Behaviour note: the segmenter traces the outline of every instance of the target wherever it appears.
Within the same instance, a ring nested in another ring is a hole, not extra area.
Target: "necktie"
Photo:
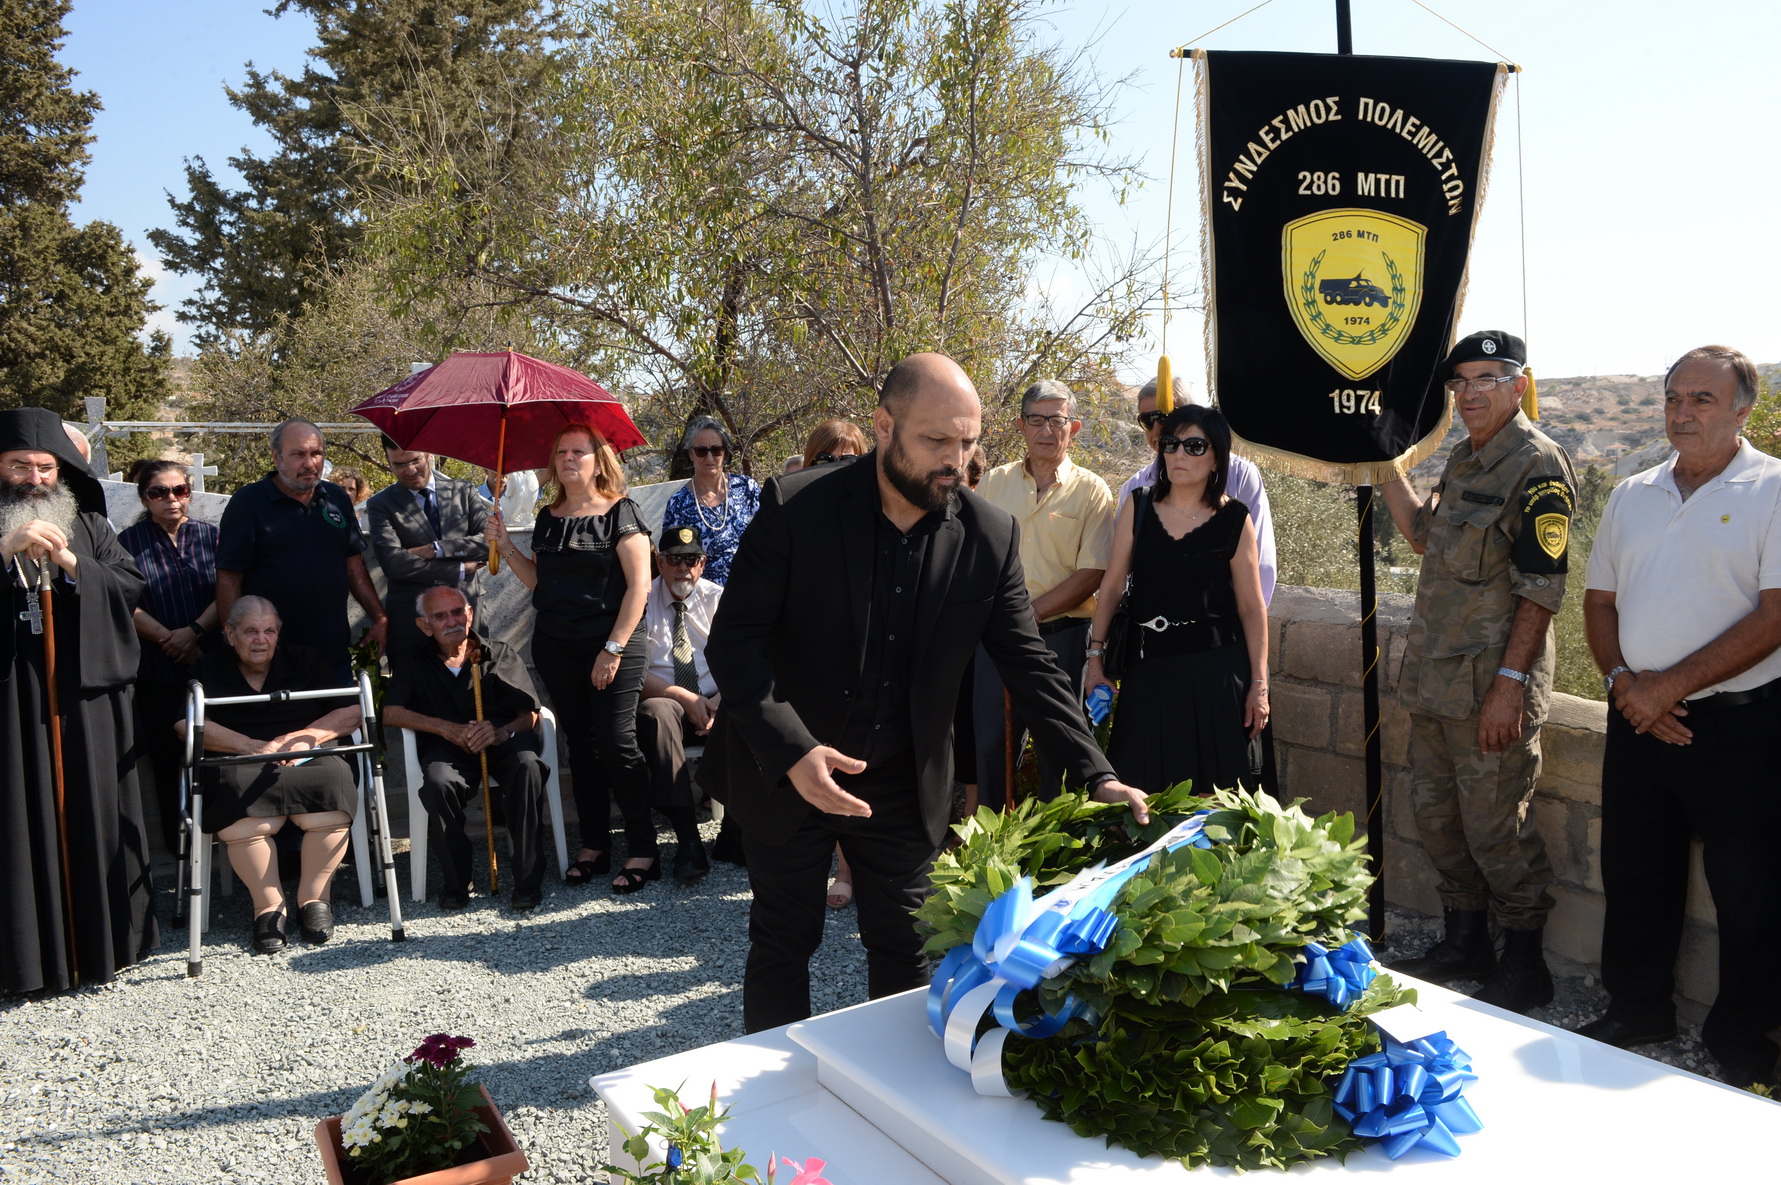
[[[440,516],[435,497],[434,491],[430,488],[425,488],[420,491],[424,513],[436,539],[442,539],[443,535]]]
[[[671,650],[675,676],[675,685],[692,690],[696,693],[700,690],[694,654],[686,624],[686,604],[676,600],[673,605],[675,615]]]

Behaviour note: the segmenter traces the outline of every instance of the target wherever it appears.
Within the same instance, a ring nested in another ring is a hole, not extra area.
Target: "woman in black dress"
[[[283,755],[265,763],[222,766],[205,771],[202,825],[225,844],[232,868],[251,894],[254,915],[253,939],[256,950],[270,954],[287,946],[286,923],[289,912],[278,875],[274,838],[288,819],[303,831],[297,897],[300,932],[311,943],[326,942],[334,930],[329,884],[345,853],[357,796],[351,765],[342,756],[307,753],[359,728],[361,715],[355,692],[349,702],[331,708],[329,698],[221,706],[208,709],[203,736],[207,753]],[[325,689],[340,685],[319,652],[306,647],[279,647],[280,620],[271,602],[255,595],[238,598],[223,629],[228,648],[217,648],[199,660],[198,673],[207,698]]]
[[[566,878],[570,885],[584,885],[611,869],[610,804],[615,793],[624,818],[628,859],[611,883],[615,893],[633,893],[661,875],[650,801],[650,774],[636,737],[637,705],[647,667],[646,632],[640,628],[649,590],[649,534],[628,491],[616,453],[605,439],[589,425],[570,425],[560,432],[553,448],[554,498],[536,520],[531,558],[515,548],[498,514],[490,515],[489,528],[503,559],[532,593],[536,616],[533,657],[568,743],[572,782],[583,842]]]
[[[1229,465],[1230,431],[1221,413],[1209,408],[1189,404],[1171,411],[1162,424],[1156,485],[1136,492],[1121,508],[1091,630],[1085,689],[1107,684],[1101,654],[1110,621],[1130,578],[1131,634],[1108,754],[1121,780],[1151,794],[1190,779],[1197,790],[1258,785],[1262,766],[1260,734],[1269,717],[1266,606],[1262,598],[1256,537],[1245,505],[1224,495]]]

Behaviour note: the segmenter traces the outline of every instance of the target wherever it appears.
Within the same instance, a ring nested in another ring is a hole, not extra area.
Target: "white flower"
[[[410,1104],[410,1110],[411,1114],[418,1115],[430,1113],[433,1110],[430,1104],[420,1101],[415,1101]]]

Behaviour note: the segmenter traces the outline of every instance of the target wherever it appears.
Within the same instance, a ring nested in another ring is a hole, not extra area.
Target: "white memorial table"
[[[821,1158],[832,1185],[1072,1185],[1185,1180],[1191,1173],[1176,1161],[1141,1157],[1046,1120],[1030,1100],[976,1096],[968,1075],[952,1067],[926,1026],[925,991],[915,991],[592,1078],[613,1125],[640,1131],[655,1087],[674,1087],[691,1106],[705,1101],[715,1078],[720,1101],[733,1111],[720,1134],[725,1145],[745,1148],[750,1163],[764,1169],[770,1151],[799,1160]],[[1526,1181],[1650,1181],[1684,1178],[1692,1183],[1774,1181],[1781,1140],[1781,1104],[1485,1005],[1438,987],[1393,976],[1418,990],[1423,1007],[1438,1014],[1450,1038],[1471,1055],[1479,1079],[1465,1090],[1485,1127],[1459,1139],[1459,1158],[1414,1149],[1394,1163],[1372,1145],[1341,1163],[1330,1157],[1295,1169],[1293,1175],[1392,1175],[1448,1185]],[[610,1161],[625,1164],[621,1134],[609,1134]],[[1238,1176],[1230,1170],[1204,1169],[1202,1175]]]

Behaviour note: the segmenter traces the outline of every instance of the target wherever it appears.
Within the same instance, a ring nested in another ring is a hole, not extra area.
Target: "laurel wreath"
[[[1315,255],[1302,278],[1301,295],[1306,315],[1322,334],[1340,345],[1353,346],[1372,345],[1384,339],[1401,322],[1407,285],[1400,270],[1391,256],[1381,251],[1390,276],[1392,287],[1392,302],[1383,324],[1362,334],[1349,333],[1331,324],[1322,312],[1315,286],[1321,263],[1327,253],[1327,249]]]

